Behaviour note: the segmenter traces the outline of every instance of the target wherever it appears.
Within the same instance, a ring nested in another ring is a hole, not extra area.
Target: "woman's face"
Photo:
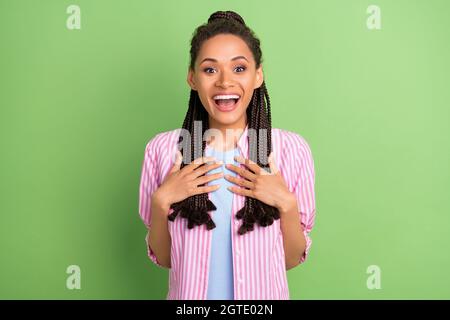
[[[219,34],[205,41],[201,47],[196,60],[194,70],[189,69],[187,79],[188,83],[192,89],[198,91],[201,102],[209,114],[210,128],[244,128],[247,121],[246,114],[246,110],[251,100],[254,89],[260,87],[263,81],[262,64],[257,70],[252,52],[247,45],[240,37],[229,34]]]

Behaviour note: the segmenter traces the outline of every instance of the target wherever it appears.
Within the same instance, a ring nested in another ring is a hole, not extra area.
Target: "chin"
[[[235,112],[238,110],[236,110],[233,112],[218,114],[216,111],[213,117],[214,121],[223,125],[230,125],[234,124],[240,120],[244,115],[244,114],[240,112]]]

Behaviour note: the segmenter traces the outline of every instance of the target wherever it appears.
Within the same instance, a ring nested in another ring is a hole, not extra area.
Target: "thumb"
[[[175,160],[173,165],[170,171],[170,173],[174,172],[179,171],[181,166],[182,160],[182,155],[180,151],[178,150],[177,149]]]

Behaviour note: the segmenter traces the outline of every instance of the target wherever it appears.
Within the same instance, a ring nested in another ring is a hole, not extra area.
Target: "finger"
[[[222,186],[219,184],[216,185],[208,186],[197,187],[194,192],[193,195],[201,194],[203,193],[212,192],[220,188]]]
[[[182,155],[180,151],[178,150],[177,149],[176,156],[176,157],[173,165],[169,173],[172,173],[180,170],[181,165],[182,161]]]
[[[197,168],[207,162],[212,162],[216,160],[216,158],[214,157],[202,157],[195,159],[195,160],[183,168],[184,172],[188,174],[189,173],[190,173]]]
[[[218,161],[217,163],[206,165],[201,167],[197,169],[192,172],[193,178],[194,179],[202,175],[211,170],[221,167],[223,163],[223,161]]]
[[[204,176],[202,176],[196,179],[195,182],[196,186],[198,186],[211,181],[214,180],[218,179],[223,177],[223,172],[219,172],[221,173],[212,174]]]
[[[256,175],[242,167],[238,167],[228,163],[226,167],[230,170],[238,174],[242,177],[246,178],[247,180],[254,181],[255,178],[256,180]]]
[[[235,158],[239,163],[243,164],[251,170],[256,174],[260,174],[260,171],[261,169],[256,163],[249,159],[244,158],[240,156],[236,156]]]
[[[231,176],[232,175],[225,175],[225,178],[230,181],[240,186],[245,187],[251,189],[253,189],[254,185],[253,183],[245,179],[243,179]]]
[[[253,194],[252,191],[244,188],[240,188],[235,186],[230,186],[226,188],[234,193],[244,196],[251,197],[253,198]]]

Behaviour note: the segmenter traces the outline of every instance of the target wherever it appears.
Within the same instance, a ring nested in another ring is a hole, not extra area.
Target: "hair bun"
[[[216,11],[209,17],[208,22],[209,23],[215,20],[219,19],[223,19],[234,20],[242,24],[243,25],[245,25],[245,23],[242,17],[237,13],[233,11]]]

